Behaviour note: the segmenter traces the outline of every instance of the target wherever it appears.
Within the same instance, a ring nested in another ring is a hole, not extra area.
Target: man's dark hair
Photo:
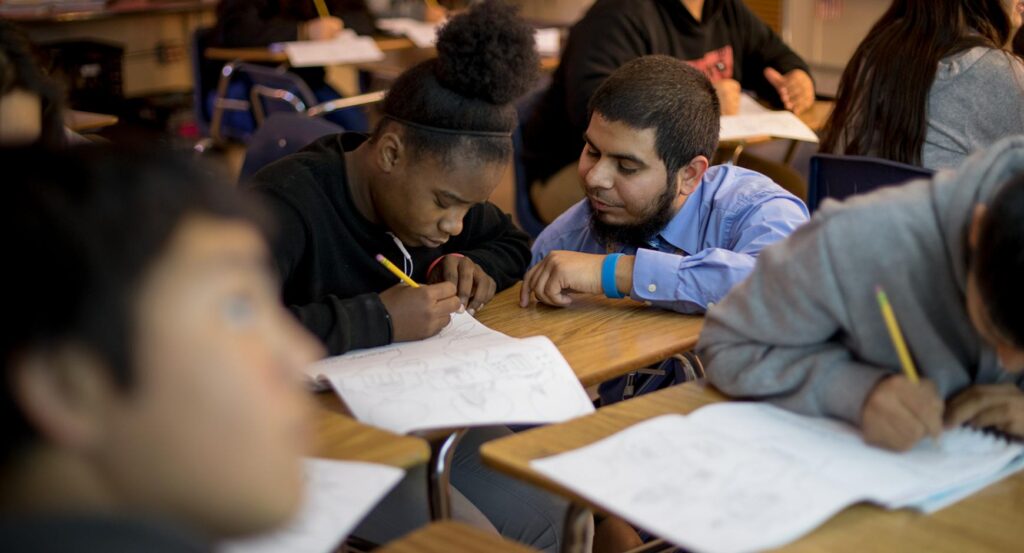
[[[174,232],[188,215],[199,214],[249,221],[263,229],[261,212],[216,175],[191,159],[170,154],[91,146],[59,151],[32,148],[0,149],[0,167],[4,167],[4,200],[0,209],[0,246],[7,260],[2,303],[3,331],[0,335],[0,353],[3,365],[3,384],[0,388],[0,418],[4,437],[0,452],[0,462],[5,461],[20,448],[32,443],[36,434],[25,419],[13,398],[11,369],[22,355],[36,348],[43,350],[71,340],[97,354],[111,371],[113,380],[127,390],[133,383],[134,308],[139,287],[148,267],[161,256]]]
[[[655,128],[657,154],[665,164],[671,182],[677,172],[699,154],[711,159],[717,147],[720,130],[720,105],[713,86],[704,74],[680,60],[669,56],[656,55],[638,58],[623,65],[604,81],[591,98],[589,108],[591,118],[596,112],[611,122],[620,122],[637,129]]]
[[[973,268],[977,286],[990,318],[998,330],[1019,347],[1024,347],[1024,294],[1021,289],[1024,284],[1024,174],[1019,174],[1010,180],[988,205],[981,226],[978,245],[973,255]]]
[[[486,0],[451,19],[438,33],[436,58],[424,62],[403,73],[390,89],[383,103],[383,119],[374,132],[375,138],[391,125],[402,125],[405,138],[415,153],[429,152],[449,165],[457,156],[486,162],[504,162],[512,153],[511,133],[518,122],[514,101],[530,89],[539,72],[539,59],[536,50],[533,29],[518,17],[514,8],[500,0]]]

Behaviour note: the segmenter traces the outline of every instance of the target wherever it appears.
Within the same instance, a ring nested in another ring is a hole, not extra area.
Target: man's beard
[[[667,186],[665,191],[658,199],[654,206],[638,221],[630,224],[620,225],[609,224],[600,220],[597,212],[591,212],[590,226],[598,242],[605,248],[612,248],[623,246],[641,248],[649,245],[649,241],[667,225],[674,215],[673,203],[676,196],[676,190],[674,186]]]

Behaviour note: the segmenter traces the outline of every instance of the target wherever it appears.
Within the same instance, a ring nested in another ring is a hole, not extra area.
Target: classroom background
[[[218,0],[0,0],[0,16],[21,25],[49,59],[51,71],[64,82],[71,111],[65,119],[72,130],[91,137],[116,142],[141,141],[196,148],[206,156],[222,162],[234,176],[244,172],[245,154],[254,130],[252,122],[240,133],[231,126],[237,114],[229,112],[215,129],[208,96],[216,93],[220,67],[229,62],[250,62],[277,68],[288,62],[280,52],[275,57],[243,51],[211,52],[202,41],[203,31],[215,25]],[[845,64],[870,27],[890,3],[886,0],[747,0],[749,7],[810,65],[821,107],[808,116],[811,129],[823,125]],[[432,48],[418,48],[412,41],[377,30],[385,59],[328,69],[328,81],[348,97],[384,90],[401,71],[432,55]],[[793,152],[785,140],[753,146],[750,151],[786,167],[752,167],[766,173],[787,188],[804,196],[812,144],[801,145]],[[522,16],[537,27],[554,31],[563,44],[569,29],[593,3],[588,0],[517,0]],[[422,3],[408,0],[373,0],[366,4],[378,17],[422,16]],[[509,171],[491,201],[517,217],[515,170]],[[542,67],[549,75],[558,66],[558,43],[543,51]],[[368,97],[371,122],[376,97]],[[463,2],[446,2],[454,7]]]

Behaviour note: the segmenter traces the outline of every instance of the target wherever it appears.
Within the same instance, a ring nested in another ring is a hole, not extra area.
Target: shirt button
[[[652,284],[654,283],[650,284],[649,285],[647,288],[650,293],[652,293],[656,292],[657,288],[656,284]]]
[[[707,305],[707,309],[709,310],[715,306],[715,303],[713,302],[709,302]]]

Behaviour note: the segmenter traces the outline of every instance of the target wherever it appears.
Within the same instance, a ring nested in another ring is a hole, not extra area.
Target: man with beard
[[[532,248],[532,267],[522,281],[521,306],[527,306],[531,295],[550,306],[568,306],[572,301],[570,293],[602,293],[611,298],[629,298],[684,313],[703,313],[750,273],[762,248],[781,240],[809,219],[804,203],[760,173],[728,165],[708,167],[718,142],[720,110],[715,89],[704,75],[681,60],[666,56],[646,56],[627,63],[610,76],[595,93],[589,104],[590,118],[577,171],[586,196],[543,231]]]
[[[567,210],[540,234],[532,249],[532,265],[523,280],[521,306],[528,306],[531,294],[541,302],[559,307],[572,303],[571,293],[604,294],[611,298],[627,297],[684,313],[703,313],[750,273],[762,248],[785,238],[809,218],[804,203],[761,174],[733,166],[708,166],[718,143],[720,108],[714,88],[704,75],[677,58],[650,55],[633,60],[614,72],[596,91],[589,104],[590,117],[579,162],[579,176],[586,198]],[[686,377],[678,363],[671,358],[653,371],[636,372],[601,384],[599,391],[602,405],[663,388]],[[594,551],[625,550],[641,545],[641,538],[627,523],[611,516],[597,522]]]

